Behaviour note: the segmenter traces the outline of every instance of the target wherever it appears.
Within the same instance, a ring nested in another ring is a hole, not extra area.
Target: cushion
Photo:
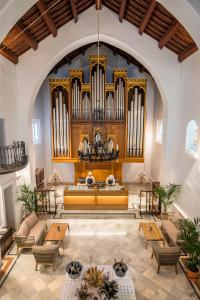
[[[32,212],[25,220],[30,230],[32,228],[38,220],[38,218],[35,212]]]
[[[35,245],[32,249],[33,252],[35,253],[39,253],[43,254],[41,253],[46,253],[58,250],[58,245],[45,245],[41,246]]]
[[[180,249],[177,247],[153,247],[153,250],[157,253],[163,255],[161,254],[166,255],[167,253],[170,257],[170,254],[179,254],[180,256]]]
[[[175,244],[177,240],[177,238],[179,231],[173,223],[169,220],[163,220],[162,225],[162,227],[169,237],[171,241],[173,241]]]
[[[17,230],[16,236],[28,236],[29,232],[29,228],[27,222],[26,224],[26,220],[24,220],[21,224],[18,231]]]
[[[43,220],[41,220],[37,222],[31,229],[29,233],[29,236],[34,236],[35,240],[35,243],[37,243],[40,239],[46,228],[46,222]]]

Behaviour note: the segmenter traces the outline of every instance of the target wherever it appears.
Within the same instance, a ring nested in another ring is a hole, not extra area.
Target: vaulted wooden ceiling
[[[110,9],[114,12],[119,15],[119,21],[123,23],[123,18],[138,28],[138,32],[142,35],[144,32],[153,38],[158,41],[158,45],[160,49],[166,47],[178,55],[178,61],[182,61],[195,52],[198,48],[194,41],[187,31],[170,12],[169,12],[159,3],[155,0],[39,0],[32,8],[28,10],[9,32],[0,45],[0,54],[4,56],[11,61],[16,64],[18,63],[18,57],[27,51],[31,48],[37,50],[39,42],[51,34],[55,37],[58,33],[58,29],[65,24],[73,19],[76,23],[78,20],[78,15],[93,5],[97,9],[101,9],[103,5]]]

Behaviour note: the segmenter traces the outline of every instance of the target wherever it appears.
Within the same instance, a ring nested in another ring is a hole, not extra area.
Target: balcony
[[[4,174],[18,171],[18,170],[22,169],[27,165],[28,159],[27,155],[26,154],[25,143],[22,141],[16,141],[18,142],[13,142],[13,144],[9,146],[0,146],[0,174]]]

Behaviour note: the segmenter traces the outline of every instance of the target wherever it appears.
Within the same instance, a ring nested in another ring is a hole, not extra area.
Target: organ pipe
[[[104,94],[105,92],[104,83],[104,75],[102,70],[102,104],[103,118],[105,118],[105,110],[104,112],[105,108],[105,103],[104,96],[105,98]]]
[[[76,78],[73,83],[72,90],[72,113],[73,119],[80,119],[81,117],[81,93],[78,81]]]
[[[62,96],[62,91],[59,91],[59,115],[60,131],[60,147],[61,157],[63,153],[63,111],[62,107],[63,109]]]
[[[59,100],[57,96],[56,99],[56,129],[57,145],[57,157],[59,154],[60,145],[59,126]]]
[[[143,146],[144,124],[144,106],[142,102],[142,95],[136,87],[128,99],[130,99],[130,103],[128,107],[128,114],[127,129],[128,127],[127,136],[127,155],[130,157],[142,157],[143,153]]]
[[[116,118],[118,121],[118,86],[117,84],[116,97]]]
[[[67,156],[67,141],[66,137],[67,131],[66,114],[66,104],[63,104],[63,139],[64,137],[63,144],[63,148],[64,148],[63,150],[64,156]]]
[[[94,120],[103,120],[105,115],[104,108],[105,110],[105,75],[103,69],[99,66],[101,65],[96,65],[92,73],[91,80],[92,88],[91,86],[92,96],[92,108],[93,116]]]
[[[53,108],[53,134],[54,148],[54,156],[56,156],[57,145],[56,130],[56,110],[57,109]]]
[[[128,109],[128,118],[127,125],[128,129],[127,140],[127,151],[126,155],[129,156],[130,156],[130,112]]]
[[[136,141],[137,127],[138,123],[137,122],[137,117],[138,113],[137,108],[138,94],[138,90],[136,87],[135,92],[134,108],[133,116],[134,114],[133,126],[134,130],[133,131],[133,142],[132,146],[133,152],[133,156],[136,156]]]
[[[144,128],[144,106],[142,106],[141,111],[141,127],[140,142],[140,156],[143,156],[143,142]]]
[[[133,121],[134,111],[133,106],[134,102],[132,98],[131,105],[130,120],[130,146],[129,144],[130,152],[130,156],[133,156],[133,131],[134,121],[133,123],[134,119]]]
[[[117,83],[116,92],[116,119],[119,120],[123,120],[124,118],[124,102],[125,104],[124,97],[124,87],[122,78],[120,77]]]
[[[69,154],[69,122],[67,108],[66,100],[67,100],[65,96],[62,88],[62,90],[59,90],[55,97],[55,105],[52,110],[52,118],[53,138],[53,145],[54,149],[53,152],[55,157],[67,157]]]

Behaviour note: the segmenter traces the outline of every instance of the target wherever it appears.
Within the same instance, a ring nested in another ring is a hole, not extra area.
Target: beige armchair
[[[36,262],[35,270],[37,271],[38,264],[43,265],[52,265],[53,267],[54,272],[55,270],[55,265],[56,259],[59,254],[59,250],[58,245],[47,245],[39,246],[35,245],[32,249],[32,252]]]
[[[159,274],[160,268],[160,266],[171,266],[175,267],[176,275],[177,273],[177,265],[181,252],[179,248],[177,247],[159,247],[153,246],[152,249],[153,250],[152,255],[152,259],[154,255],[158,265],[157,273]]]

